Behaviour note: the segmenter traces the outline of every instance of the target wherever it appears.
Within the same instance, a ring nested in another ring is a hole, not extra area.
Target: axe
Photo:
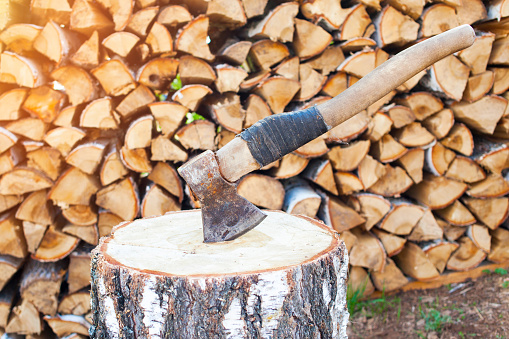
[[[195,157],[180,167],[178,171],[199,200],[202,208],[204,242],[220,242],[234,239],[258,225],[267,215],[238,194],[234,182],[244,175],[279,159],[352,117],[396,88],[422,70],[449,55],[472,45],[475,39],[475,31],[468,25],[463,25],[421,42],[399,53],[372,71],[346,90],[323,104],[299,111],[274,115],[264,118],[245,130],[217,152],[207,151]]]

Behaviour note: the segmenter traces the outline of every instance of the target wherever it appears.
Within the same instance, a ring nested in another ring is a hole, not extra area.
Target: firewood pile
[[[118,223],[177,210],[200,207],[174,169],[201,151],[219,149],[241,131],[266,116],[320,104],[337,95],[403,48],[461,24],[472,24],[478,33],[474,46],[441,60],[356,116],[275,163],[241,179],[237,191],[258,206],[317,217],[342,234],[350,254],[350,286],[368,295],[376,290],[395,291],[413,280],[430,281],[452,271],[468,271],[487,261],[500,264],[509,261],[508,193],[509,133],[509,1],[454,0],[434,1],[374,0],[281,2],[262,0],[59,0],[17,0],[0,2],[0,212],[0,333],[16,333],[31,338],[59,337],[82,338],[88,335],[90,249]]]

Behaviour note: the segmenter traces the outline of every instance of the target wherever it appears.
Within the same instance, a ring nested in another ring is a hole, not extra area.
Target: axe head
[[[212,151],[207,151],[192,159],[178,169],[179,174],[182,176],[200,202],[202,209],[203,233],[205,242],[220,242],[234,239],[258,225],[267,215],[261,211],[254,205],[238,194],[235,185],[225,180],[222,176],[215,156]]]

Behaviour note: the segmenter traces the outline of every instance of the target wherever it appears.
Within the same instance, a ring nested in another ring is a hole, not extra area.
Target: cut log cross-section
[[[268,217],[256,228],[235,240],[218,244],[203,243],[200,211],[187,211],[168,214],[162,217],[138,220],[115,229],[112,237],[102,241],[92,257],[92,309],[94,325],[89,332],[95,337],[128,335],[128,328],[136,329],[139,336],[149,333],[153,336],[163,335],[165,324],[173,329],[172,335],[180,337],[199,336],[202,329],[209,335],[262,336],[283,336],[290,332],[294,336],[316,336],[325,334],[331,338],[345,337],[348,317],[345,307],[347,269],[346,250],[333,231],[309,218],[292,216],[278,212],[268,212]],[[129,278],[131,288],[127,291],[116,284],[120,273]],[[120,305],[121,300],[131,300],[128,310]],[[309,303],[315,305],[311,314],[305,309]],[[134,319],[144,319],[134,326],[128,327]],[[238,253],[243,257],[242,262],[237,261]],[[305,231],[308,237],[298,237]],[[190,297],[182,299],[182,292]],[[171,261],[161,259],[172,257]],[[174,286],[170,289],[159,287]],[[310,236],[314,242],[307,241]]]

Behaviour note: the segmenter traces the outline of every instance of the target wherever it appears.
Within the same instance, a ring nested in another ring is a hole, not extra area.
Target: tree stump
[[[349,315],[346,305],[346,285],[348,265],[348,255],[343,241],[339,241],[339,235],[325,225],[307,217],[289,215],[282,212],[267,212],[268,217],[253,230],[234,240],[221,243],[204,243],[200,210],[169,213],[160,217],[141,219],[117,226],[109,238],[104,238],[93,252],[92,267],[92,293],[93,326],[90,331],[92,338],[345,338]]]

